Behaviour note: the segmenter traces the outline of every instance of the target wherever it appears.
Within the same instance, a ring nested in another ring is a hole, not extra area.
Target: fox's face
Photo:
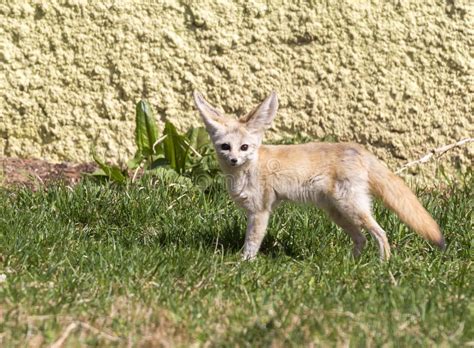
[[[222,132],[215,133],[211,138],[220,160],[231,166],[237,167],[254,158],[261,142],[261,138],[249,132],[244,126],[236,124],[234,127],[224,127]]]
[[[229,118],[206,102],[199,92],[195,92],[194,97],[197,107],[205,124],[212,141],[221,164],[232,167],[239,167],[252,160],[257,158],[258,149],[262,141],[264,131],[268,128],[276,114],[278,106],[277,96],[274,92],[268,97],[256,108],[251,112],[245,116],[239,119]]]

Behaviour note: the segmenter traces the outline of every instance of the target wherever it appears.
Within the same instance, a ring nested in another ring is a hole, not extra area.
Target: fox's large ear
[[[262,103],[251,112],[240,120],[240,121],[245,123],[248,130],[255,132],[261,132],[270,127],[272,121],[276,115],[278,107],[278,100],[276,92],[273,91]]]
[[[216,109],[207,102],[204,98],[200,92],[196,91],[193,94],[195,103],[206,126],[208,132],[213,133],[222,128],[224,122],[224,117],[221,112]]]

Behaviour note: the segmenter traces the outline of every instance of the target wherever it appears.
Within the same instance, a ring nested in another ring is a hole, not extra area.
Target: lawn
[[[290,346],[313,345],[389,346],[472,345],[474,340],[473,267],[474,250],[472,177],[467,178],[465,185],[442,185],[436,190],[418,190],[418,195],[443,229],[449,247],[444,254],[429,245],[379,204],[375,205],[376,218],[387,231],[394,252],[390,262],[381,263],[373,240],[369,238],[368,246],[360,260],[352,260],[350,239],[315,208],[290,204],[282,205],[274,214],[260,255],[254,262],[241,262],[239,256],[245,229],[245,215],[234,206],[221,184],[216,183],[206,193],[183,180],[145,177],[136,183],[122,186],[86,180],[73,188],[58,185],[35,193],[26,189],[0,190],[0,342],[2,346],[50,345],[55,342],[71,346],[85,345],[96,346],[188,346],[193,343],[209,346]]]

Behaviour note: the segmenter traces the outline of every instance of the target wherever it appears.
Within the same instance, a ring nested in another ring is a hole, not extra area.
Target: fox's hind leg
[[[369,215],[361,216],[361,218],[363,225],[369,232],[378,242],[379,246],[380,256],[381,259],[389,260],[391,256],[391,252],[387,237],[386,238],[386,233],[373,217],[372,214],[367,214]]]
[[[354,209],[347,212],[348,214],[346,215],[349,221],[352,221],[352,223],[360,228],[364,228],[374,237],[378,244],[379,250],[380,260],[388,260],[391,255],[390,247],[386,235],[385,231],[380,227],[376,221],[372,216],[370,210],[362,211],[357,209],[357,207],[353,207]]]
[[[374,237],[378,244],[379,250],[380,260],[388,260],[391,255],[390,247],[385,232],[376,221],[373,217],[370,210],[359,210],[354,205],[353,209],[347,212],[348,219],[353,222],[354,225],[359,226],[359,228],[364,228]]]
[[[348,185],[346,183],[346,187],[340,184],[339,195],[334,201],[334,206],[346,219],[359,228],[367,229],[370,234],[375,238],[378,244],[380,258],[383,260],[387,260],[391,257],[390,248],[385,232],[378,224],[372,216],[371,207],[371,200],[364,186],[362,185],[357,186],[356,184]]]
[[[366,238],[361,232],[361,228],[352,222],[347,217],[342,214],[335,208],[331,207],[326,210],[331,219],[348,234],[351,238],[354,244],[353,249],[353,254],[355,258],[359,257],[366,243]]]

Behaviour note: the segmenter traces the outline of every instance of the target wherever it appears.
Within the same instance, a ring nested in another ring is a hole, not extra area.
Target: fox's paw
[[[243,254],[242,255],[242,260],[245,261],[250,261],[255,260],[256,256],[257,253],[251,250],[244,250]]]

